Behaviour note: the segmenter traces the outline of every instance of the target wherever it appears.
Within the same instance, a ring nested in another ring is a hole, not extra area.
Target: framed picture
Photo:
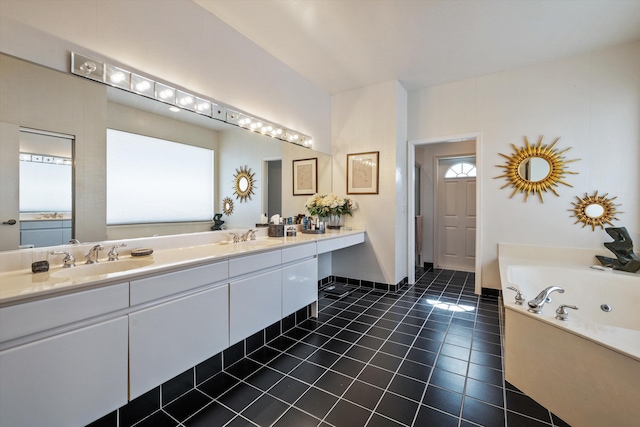
[[[379,176],[379,151],[371,152],[347,154],[347,194],[378,194]]]
[[[308,158],[310,159],[293,160],[293,196],[302,195],[312,195],[317,193],[317,182],[318,178],[317,167],[318,158]]]

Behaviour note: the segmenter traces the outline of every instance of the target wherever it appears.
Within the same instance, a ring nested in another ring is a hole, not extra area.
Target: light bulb
[[[136,90],[140,91],[138,92],[143,92],[149,89],[150,88],[150,84],[149,82],[145,80],[146,81],[142,81],[136,84]]]

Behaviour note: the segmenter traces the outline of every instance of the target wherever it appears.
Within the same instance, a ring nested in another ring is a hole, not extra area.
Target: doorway
[[[266,205],[265,212],[268,218],[276,214],[280,214],[282,211],[282,163],[281,158],[277,160],[269,160],[265,161],[267,171],[266,175],[268,180],[266,184],[267,190]]]
[[[415,163],[419,160],[416,156],[416,149],[434,144],[445,144],[473,140],[472,150],[462,154],[471,155],[475,151],[476,164],[481,165],[482,132],[477,132],[429,138],[408,141],[407,150],[407,169],[408,173],[407,182],[407,244],[407,271],[409,283],[414,284],[416,280],[415,273],[415,264],[416,260],[415,249],[416,232],[415,219]],[[482,276],[481,265],[482,255],[481,251],[482,245],[482,218],[481,214],[482,186],[482,169],[477,167],[476,179],[477,185],[475,197],[476,216],[475,239],[475,255],[473,272],[475,272],[475,293],[480,294],[482,290]],[[426,191],[425,169],[426,164],[422,163],[423,167],[422,174],[422,194]],[[423,204],[422,214],[427,216],[432,209],[432,206],[425,206],[424,196],[421,204]],[[423,241],[423,247],[432,246],[434,236],[428,241]],[[428,262],[425,256],[422,261]],[[429,227],[425,225],[425,229]]]
[[[476,200],[476,158],[471,157],[437,158],[437,168],[435,218],[434,265],[439,268],[473,272],[475,267]]]

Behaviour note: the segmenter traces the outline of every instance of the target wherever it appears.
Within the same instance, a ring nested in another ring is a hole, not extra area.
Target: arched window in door
[[[462,162],[456,163],[449,167],[445,174],[445,179],[455,178],[459,178],[476,177],[476,166],[472,163],[461,161]]]

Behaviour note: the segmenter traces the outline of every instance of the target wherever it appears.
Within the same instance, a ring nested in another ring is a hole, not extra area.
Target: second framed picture
[[[307,159],[293,160],[293,196],[302,195],[312,195],[317,193],[317,179],[318,175],[317,168],[317,158],[311,158]]]
[[[378,194],[379,176],[379,151],[371,152],[347,154],[347,194]]]

